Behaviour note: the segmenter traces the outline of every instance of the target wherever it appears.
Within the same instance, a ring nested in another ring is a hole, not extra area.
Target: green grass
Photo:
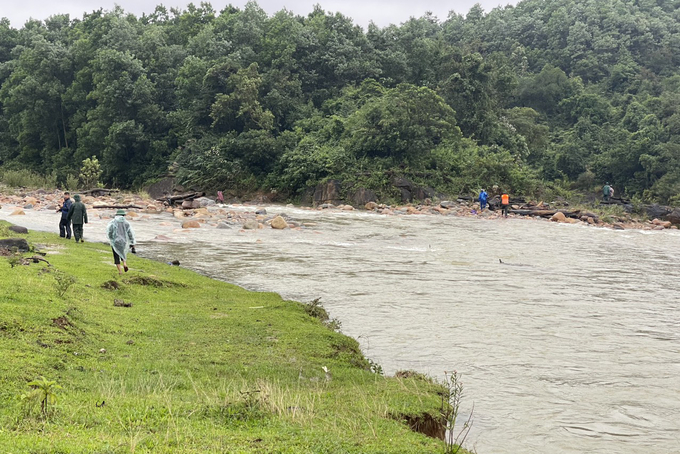
[[[303,304],[282,300],[277,294],[252,292],[181,269],[131,256],[130,272],[119,278],[108,247],[101,244],[68,242],[50,233],[29,233],[28,241],[44,252],[49,263],[11,266],[6,257],[0,259],[0,452],[23,453],[223,453],[423,453],[443,451],[442,442],[411,431],[400,415],[439,414],[441,387],[421,378],[390,378],[372,373],[355,340],[328,329],[321,321],[308,315]],[[57,382],[56,403],[43,412],[39,404],[19,397],[31,390],[28,383],[41,377]],[[54,276],[72,276],[76,281],[65,289]],[[132,307],[113,306],[116,299],[132,303]],[[0,227],[1,236],[7,236],[6,224]],[[328,381],[323,366],[333,377]]]

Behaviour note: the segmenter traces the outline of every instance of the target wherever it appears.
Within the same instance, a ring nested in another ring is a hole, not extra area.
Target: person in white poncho
[[[116,213],[114,219],[110,221],[107,227],[107,236],[110,242],[113,252],[114,262],[118,269],[120,276],[123,269],[126,273],[128,269],[126,260],[128,251],[136,254],[134,233],[129,223],[125,218],[126,212],[120,208]],[[122,270],[121,268],[122,261]]]

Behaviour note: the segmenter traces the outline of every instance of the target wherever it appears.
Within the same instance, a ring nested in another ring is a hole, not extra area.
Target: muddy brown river
[[[368,357],[382,365],[386,375],[408,368],[441,378],[445,371],[456,370],[463,375],[464,397],[461,412],[467,415],[474,405],[474,424],[466,446],[482,454],[505,453],[665,453],[680,453],[680,231],[619,231],[516,219],[487,220],[447,216],[386,216],[361,212],[320,212],[287,207],[266,207],[269,213],[284,213],[294,220],[314,224],[301,230],[262,230],[218,229],[208,226],[188,231],[179,229],[180,221],[167,214],[131,221],[138,238],[140,255],[164,261],[179,259],[183,267],[254,290],[277,292],[287,299],[306,301],[319,297],[332,317],[342,322],[342,332],[357,339]],[[10,207],[1,208],[0,218],[34,229],[57,231],[58,216],[51,212],[26,210],[26,216],[9,216]],[[104,241],[105,219],[95,219],[85,227],[85,240]],[[228,209],[254,211],[254,207],[237,206]]]

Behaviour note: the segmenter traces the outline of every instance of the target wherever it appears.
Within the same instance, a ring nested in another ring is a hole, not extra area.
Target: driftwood
[[[576,218],[580,218],[581,214],[580,210],[571,211],[555,209],[526,209],[519,208],[521,209],[510,209],[508,212],[510,213],[527,216],[551,217],[558,212],[562,212],[566,217]]]
[[[205,192],[192,192],[170,196],[167,196],[156,199],[157,201],[166,202],[171,205],[172,205],[178,202],[182,202],[186,200],[193,200],[196,198],[204,196]]]
[[[52,265],[45,259],[39,256],[35,255],[31,257],[30,258],[31,261],[32,259],[33,263],[38,263],[41,261],[46,263],[50,266]]]
[[[128,209],[132,208],[137,209],[143,209],[145,208],[140,206],[134,205],[93,205],[92,209]]]
[[[85,195],[97,196],[108,195],[119,192],[119,189],[94,188],[84,191],[80,191],[80,194]]]

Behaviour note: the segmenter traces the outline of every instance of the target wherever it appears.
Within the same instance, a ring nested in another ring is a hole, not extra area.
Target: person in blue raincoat
[[[480,193],[478,198],[480,205],[480,211],[482,211],[486,208],[488,197],[488,193],[483,188]]]
[[[125,218],[126,212],[120,208],[116,213],[114,219],[110,221],[107,227],[107,236],[110,242],[113,252],[114,262],[118,269],[119,275],[122,275],[122,271],[128,272],[127,260],[126,260],[128,251],[136,254],[135,243],[135,239],[133,231],[129,223]],[[122,270],[121,268],[122,261]]]

